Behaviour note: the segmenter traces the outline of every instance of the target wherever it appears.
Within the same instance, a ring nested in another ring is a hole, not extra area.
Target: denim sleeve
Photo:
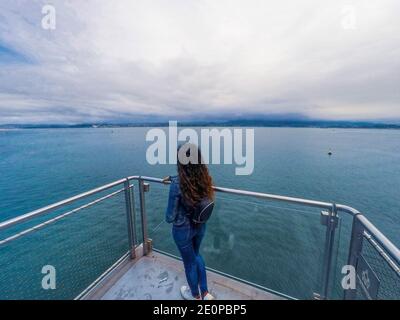
[[[172,180],[170,187],[169,193],[168,204],[165,216],[166,220],[167,223],[171,223],[175,221],[178,211],[179,202],[180,198],[180,194],[179,185],[176,181]]]

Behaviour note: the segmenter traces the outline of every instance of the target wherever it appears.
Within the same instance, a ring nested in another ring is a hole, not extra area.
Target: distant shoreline
[[[289,121],[284,120],[280,121],[256,120],[228,120],[226,121],[178,121],[178,126],[181,127],[269,127],[276,128],[280,127],[289,128],[311,128],[334,129],[400,129],[400,124],[376,123],[372,122],[330,121]],[[80,128],[118,128],[141,127],[168,127],[168,121],[161,121],[159,122],[123,123],[91,123],[75,124],[71,125],[67,124],[18,124],[0,125],[0,131],[5,131],[19,129],[57,129]]]
[[[235,128],[233,127],[242,128],[278,128],[321,129],[363,129],[392,130],[400,130],[400,126],[384,126],[370,127],[356,126],[348,127],[342,126],[338,127],[334,126],[287,126],[257,125],[258,126],[250,125],[225,125],[220,124],[216,125],[179,125],[178,128],[180,127],[209,128]],[[0,132],[6,132],[24,130],[56,129],[102,129],[135,128],[168,128],[168,125],[158,125],[150,124],[148,125],[136,125],[122,126],[116,125],[92,127],[90,126],[34,126],[14,128],[6,129],[0,128]]]

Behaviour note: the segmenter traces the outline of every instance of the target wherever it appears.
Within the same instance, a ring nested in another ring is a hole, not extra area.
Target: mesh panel
[[[377,299],[400,299],[400,276],[388,263],[382,256],[374,246],[369,242],[367,238],[364,238],[363,245],[362,254],[364,258],[368,263],[371,267],[377,276],[380,282]],[[357,299],[365,299],[366,297],[360,292],[363,290],[358,290],[357,295],[358,293]]]
[[[78,295],[122,256],[128,251],[127,223],[124,193],[120,193],[88,208],[81,210],[62,219],[5,244],[0,247],[0,263],[2,272],[0,274],[0,299],[73,299]],[[46,290],[42,288],[42,279],[46,275],[42,273],[42,268],[47,265],[54,266],[56,273],[56,290]]]

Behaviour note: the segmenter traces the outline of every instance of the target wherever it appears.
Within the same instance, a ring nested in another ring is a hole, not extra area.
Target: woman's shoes
[[[205,295],[204,294],[202,299],[201,299],[200,295],[199,297],[193,297],[193,296],[189,287],[187,286],[182,286],[180,289],[181,294],[183,298],[183,299],[188,300],[215,300],[215,297],[208,292]]]
[[[215,300],[215,297],[209,293],[208,292],[203,296],[203,300]]]
[[[181,294],[184,300],[201,300],[201,297],[193,297],[193,296],[189,287],[185,286],[182,286],[180,289]]]

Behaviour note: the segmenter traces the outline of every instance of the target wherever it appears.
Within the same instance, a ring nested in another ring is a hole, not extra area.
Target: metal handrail
[[[214,190],[224,193],[241,195],[259,198],[272,200],[284,202],[292,203],[325,209],[332,209],[333,204],[331,203],[292,197],[271,194],[249,191],[238,189],[219,187],[213,186]],[[358,210],[349,206],[340,204],[335,204],[338,211],[345,212],[353,216],[361,214]],[[166,184],[170,182],[163,182],[163,179],[145,176],[132,176],[127,179],[134,180],[138,180],[140,179],[144,181]]]
[[[400,263],[400,250],[359,211],[356,209],[346,205],[318,201],[299,198],[290,197],[271,194],[255,192],[237,189],[218,187],[214,187],[215,191],[231,194],[235,194],[239,195],[272,200],[314,207],[331,210],[335,206],[337,211],[344,212],[359,220],[362,225],[370,232],[399,265]],[[164,184],[163,179],[145,176],[133,176],[127,178],[134,180],[141,180],[149,182],[161,183]]]
[[[59,208],[88,197],[101,192],[109,189],[118,185],[122,184],[127,179],[121,179],[105,185],[91,190],[77,195],[61,201],[39,209],[33,211],[28,213],[8,220],[0,223],[0,231],[4,229],[8,228],[14,225],[30,220],[35,217],[51,212]]]
[[[368,241],[375,249],[384,259],[397,274],[400,278],[400,267],[399,267],[395,264],[393,262],[387,255],[385,251],[383,251],[379,245],[368,232],[364,231],[363,235]]]
[[[42,223],[38,224],[34,226],[17,233],[5,239],[1,240],[0,241],[0,246],[4,244],[17,239],[27,234],[37,230],[66,217],[79,211],[90,207],[110,198],[125,191],[125,189],[123,188],[118,190],[107,195],[90,202],[79,207],[71,210],[65,213],[58,215],[57,216]]]
[[[397,263],[398,264],[400,264],[400,251],[388,238],[369,221],[364,215],[360,214],[355,217],[365,228],[369,233],[373,235],[380,245],[384,247],[384,248]]]

